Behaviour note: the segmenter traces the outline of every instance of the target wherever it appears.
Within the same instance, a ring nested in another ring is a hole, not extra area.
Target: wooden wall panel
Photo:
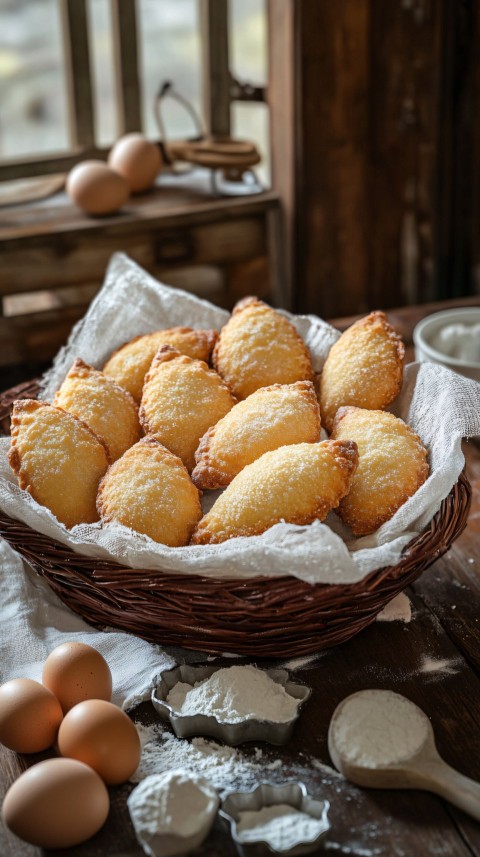
[[[296,173],[297,215],[295,219],[295,269],[304,287],[296,296],[296,309],[314,311],[325,317],[367,307],[368,265],[368,174],[365,156],[368,140],[369,0],[339,0],[335,3],[305,0],[296,6],[297,89],[299,108],[297,119],[302,138],[296,152]]]
[[[294,308],[327,317],[463,295],[474,290],[475,267],[480,280],[480,7],[475,0],[337,0],[270,0],[270,96],[274,183],[284,203],[289,280]]]
[[[381,0],[371,0],[370,65],[370,145],[366,155],[370,163],[369,199],[371,208],[369,305],[390,307],[432,298],[433,236],[433,187],[436,153],[435,148],[439,51],[439,23],[438,4],[432,0],[386,3]]]
[[[435,224],[435,286],[439,298],[456,297],[473,292],[475,258],[480,252],[479,222],[474,220],[480,190],[474,179],[478,179],[479,147],[479,68],[480,40],[478,0],[464,0],[454,3],[443,0],[440,5],[442,41],[439,68],[438,128],[438,163],[434,192]]]

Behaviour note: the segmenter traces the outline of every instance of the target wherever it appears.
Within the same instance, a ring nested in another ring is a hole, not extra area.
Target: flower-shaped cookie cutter
[[[287,693],[299,701],[296,714],[290,721],[278,722],[268,720],[248,719],[233,723],[220,722],[215,716],[203,714],[183,715],[176,713],[166,701],[169,692],[179,681],[193,685],[206,679],[222,667],[216,666],[196,666],[182,665],[163,672],[160,676],[160,683],[152,692],[151,701],[156,710],[162,718],[171,725],[176,736],[182,738],[193,736],[208,736],[219,740],[231,746],[253,741],[263,741],[279,746],[287,743],[292,734],[295,722],[298,718],[302,707],[311,694],[311,689],[305,685],[292,682],[286,670],[276,669],[265,670],[266,674],[274,681],[283,686]]]
[[[218,814],[230,824],[231,834],[240,857],[289,857],[297,857],[311,853],[317,849],[321,840],[331,828],[328,819],[329,802],[311,796],[303,783],[293,782],[278,785],[264,782],[248,792],[232,792],[223,801]],[[280,804],[287,805],[310,816],[318,821],[319,830],[313,839],[298,841],[294,846],[279,850],[259,835],[257,840],[242,841],[236,826],[240,819],[240,813],[258,810]]]

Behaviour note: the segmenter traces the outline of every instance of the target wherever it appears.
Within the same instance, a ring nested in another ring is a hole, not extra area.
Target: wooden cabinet
[[[116,216],[89,218],[76,209],[62,192],[43,202],[0,209],[0,294],[3,310],[0,319],[0,365],[50,359],[65,341],[73,323],[83,316],[90,301],[101,285],[110,256],[117,251],[125,252],[155,276],[169,284],[186,289],[227,308],[247,294],[257,294],[277,305],[287,306],[290,302],[284,282],[280,208],[277,195],[272,192],[240,197],[216,197],[212,195],[206,174],[193,174],[179,178],[165,175],[151,192],[134,197]]]

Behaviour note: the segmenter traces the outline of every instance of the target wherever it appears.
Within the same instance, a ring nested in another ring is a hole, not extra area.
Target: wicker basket
[[[292,577],[224,580],[146,570],[132,570],[111,562],[92,559],[76,553],[0,512],[0,533],[49,584],[66,605],[96,627],[116,627],[156,643],[176,645],[211,653],[233,652],[261,657],[288,657],[312,653],[348,640],[372,622],[380,610],[447,550],[466,525],[472,490],[463,473],[426,530],[408,545],[396,566],[378,569],[356,584],[341,585],[309,584]],[[0,395],[0,432],[8,433],[10,408],[15,399],[37,396],[37,382],[27,382]]]

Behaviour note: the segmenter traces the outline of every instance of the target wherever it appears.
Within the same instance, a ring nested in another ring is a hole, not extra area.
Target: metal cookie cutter
[[[294,857],[309,854],[316,850],[321,840],[331,827],[328,820],[329,801],[317,799],[309,795],[304,783],[292,783],[278,785],[262,783],[249,792],[232,792],[223,801],[219,814],[223,818],[229,823],[232,836],[241,857],[272,857],[272,855],[281,855],[281,857]],[[265,807],[270,807],[279,804],[285,804],[306,814],[319,821],[320,827],[318,835],[312,840],[300,842],[290,848],[282,850],[277,850],[264,839],[246,842],[242,842],[237,831],[237,823],[240,819],[240,813],[247,811],[258,811]]]
[[[287,693],[296,699],[300,700],[296,714],[291,720],[284,722],[250,719],[232,723],[219,722],[216,717],[204,714],[186,715],[177,714],[166,701],[169,692],[179,681],[193,685],[208,678],[222,667],[215,666],[195,666],[183,665],[163,672],[160,677],[160,684],[152,692],[151,701],[160,716],[171,725],[177,737],[182,738],[201,735],[216,738],[233,747],[249,741],[263,741],[276,745],[282,745],[288,742],[301,709],[311,693],[311,689],[305,685],[291,682],[287,671],[280,669],[265,670],[266,674],[274,681],[283,686]]]

